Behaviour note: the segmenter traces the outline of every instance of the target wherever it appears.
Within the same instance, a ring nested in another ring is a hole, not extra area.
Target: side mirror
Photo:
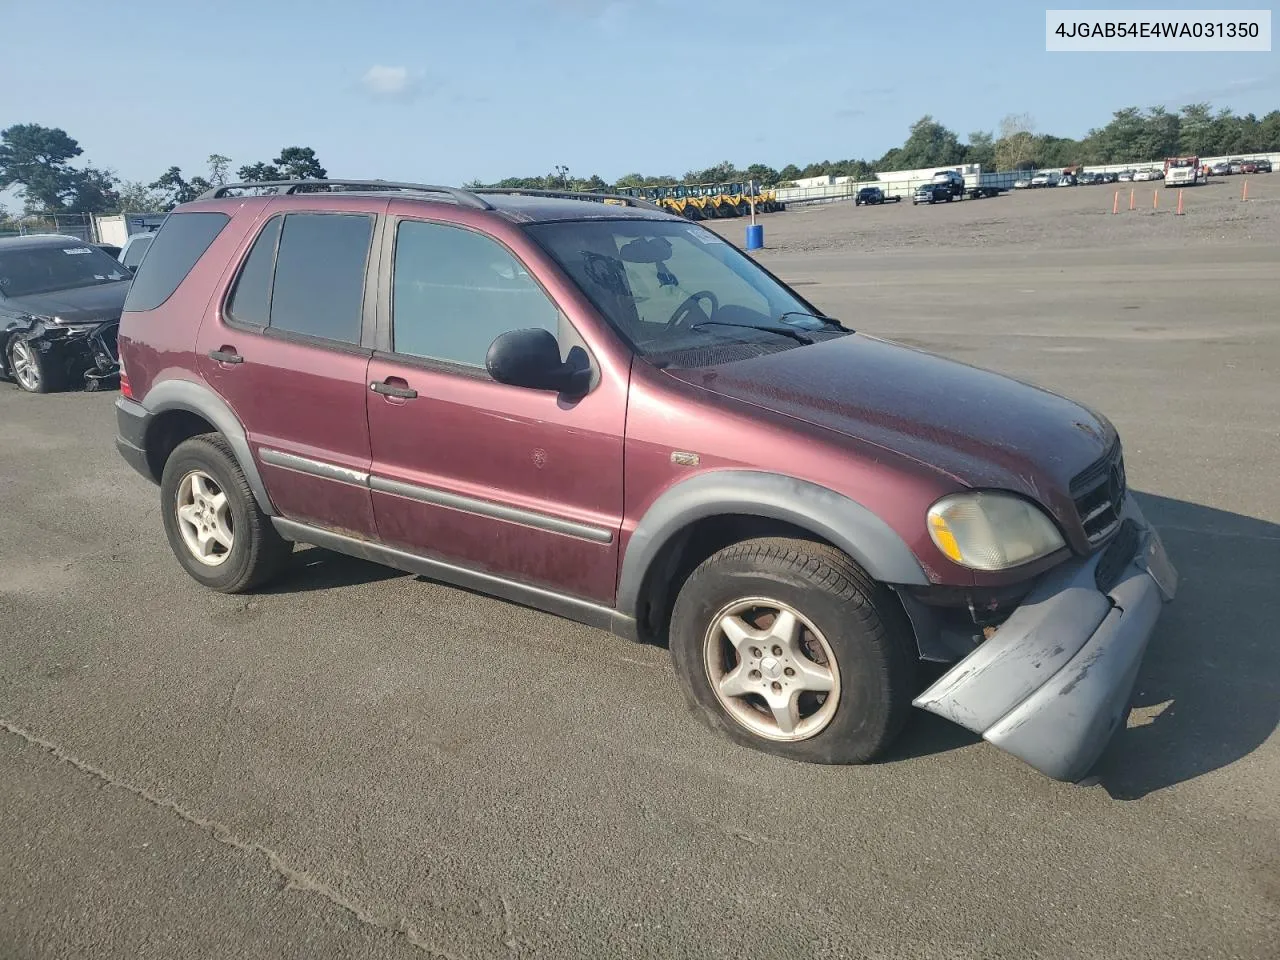
[[[486,354],[486,370],[495,381],[514,386],[572,394],[585,393],[590,383],[591,373],[585,352],[577,348],[570,351],[570,360],[562,363],[558,342],[553,334],[542,328],[529,328],[504,332],[492,342]]]

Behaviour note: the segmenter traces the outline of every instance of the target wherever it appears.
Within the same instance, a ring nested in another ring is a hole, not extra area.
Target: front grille
[[[1095,570],[1095,583],[1100,592],[1107,593],[1112,589],[1135,555],[1139,547],[1140,532],[1137,524],[1131,517],[1120,524],[1118,532],[1102,553]]]
[[[1095,545],[1111,534],[1120,523],[1120,514],[1127,489],[1122,450],[1118,439],[1109,452],[1075,477],[1070,483],[1070,490],[1081,524],[1090,543]]]

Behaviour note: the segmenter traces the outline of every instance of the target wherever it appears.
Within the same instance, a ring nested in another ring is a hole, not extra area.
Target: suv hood
[[[122,312],[123,304],[130,285],[129,279],[90,286],[10,298],[0,301],[0,309],[7,313],[60,318],[63,324],[76,325],[95,323],[119,318]]]
[[[930,465],[968,486],[1011,489],[1037,500],[1068,526],[1076,521],[1068,487],[1073,477],[1108,452],[1117,435],[1108,419],[1073,401],[1018,380],[862,334],[853,335],[724,365],[689,369],[667,369],[667,373],[693,385],[864,441]]]

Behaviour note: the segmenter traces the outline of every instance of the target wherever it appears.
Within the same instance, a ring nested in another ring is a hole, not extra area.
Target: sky
[[[999,0],[977,3],[906,0],[880,6],[833,0],[475,0],[276,0],[136,0],[116,5],[80,0],[0,0],[0,129],[22,121],[63,128],[85,148],[79,162],[108,168],[124,179],[148,182],[176,163],[189,176],[202,173],[209,153],[230,155],[235,166],[275,157],[284,145],[312,146],[331,175],[451,183],[545,174],[561,163],[574,175],[613,179],[630,172],[681,174],[723,161],[785,165],[859,157],[873,159],[902,142],[911,123],[927,113],[958,133],[995,129],[1007,113],[1030,113],[1038,131],[1079,138],[1124,106],[1180,105],[1200,101],[1260,115],[1280,106],[1280,61],[1275,53],[1045,53],[1045,6]],[[1087,0],[1076,7],[1124,8]],[[1175,8],[1214,6],[1204,0]]]

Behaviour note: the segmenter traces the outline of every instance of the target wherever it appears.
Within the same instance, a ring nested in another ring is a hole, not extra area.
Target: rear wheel
[[[215,433],[190,438],[175,448],[164,467],[161,483],[162,518],[171,549],[188,574],[205,586],[223,593],[243,593],[268,581],[282,569],[293,547],[279,535],[255,500],[236,458],[224,439]]]
[[[906,720],[914,690],[916,659],[909,629],[894,596],[835,548],[802,540],[768,538],[742,542],[723,549],[701,564],[682,586],[673,610],[670,634],[671,651],[686,698],[693,712],[712,728],[743,745],[799,761],[825,763],[860,763],[874,759],[892,742]]]

